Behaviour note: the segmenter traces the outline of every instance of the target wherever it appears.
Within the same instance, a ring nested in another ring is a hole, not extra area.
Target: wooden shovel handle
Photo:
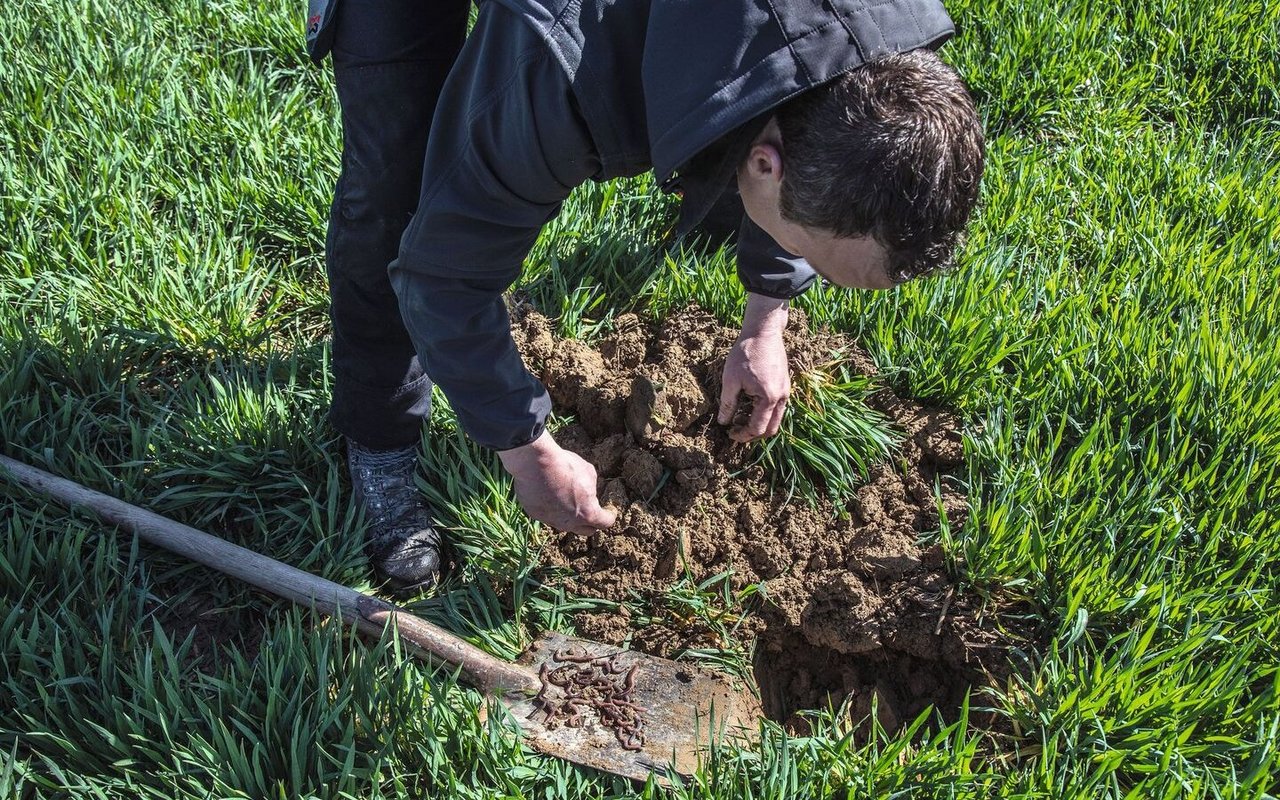
[[[538,682],[532,672],[491,655],[456,636],[389,603],[296,568],[191,527],[4,456],[0,454],[0,475],[7,470],[20,484],[69,506],[86,506],[104,520],[130,530],[148,542],[239,579],[258,588],[330,615],[339,614],[342,620],[376,636],[389,624],[394,626],[415,655],[460,668],[464,677],[475,687],[485,692],[536,691]]]

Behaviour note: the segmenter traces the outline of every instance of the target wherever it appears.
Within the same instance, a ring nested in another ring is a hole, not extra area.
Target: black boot
[[[418,456],[416,447],[393,450],[372,450],[348,439],[348,465],[356,499],[363,505],[367,523],[365,550],[376,573],[393,581],[402,590],[429,587],[438,581],[443,564],[444,541],[426,501],[413,482]]]

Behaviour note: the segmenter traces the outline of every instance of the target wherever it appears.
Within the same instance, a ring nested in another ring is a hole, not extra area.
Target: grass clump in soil
[[[874,409],[869,402],[876,387],[869,374],[852,375],[839,353],[833,353],[830,362],[813,365],[797,365],[789,408],[778,435],[760,443],[758,460],[774,488],[789,497],[798,495],[813,504],[821,493],[834,501],[847,500],[868,479],[872,466],[888,459],[896,449],[898,438],[887,417]]]

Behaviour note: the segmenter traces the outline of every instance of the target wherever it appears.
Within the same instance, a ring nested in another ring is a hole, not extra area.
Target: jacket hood
[[[663,180],[712,141],[803,92],[877,58],[922,47],[938,48],[955,30],[940,2],[925,0],[795,2],[763,0],[733,2],[652,2],[642,70],[647,112],[647,126],[654,171]]]
[[[635,173],[651,166],[662,182],[701,150],[794,96],[879,57],[922,47],[936,48],[952,35],[955,29],[940,0],[500,0],[539,31],[570,76],[587,124],[600,145],[607,174]]]

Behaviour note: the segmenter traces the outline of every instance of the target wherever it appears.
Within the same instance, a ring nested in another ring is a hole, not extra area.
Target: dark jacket
[[[498,0],[524,18],[544,38],[570,77],[608,174],[631,174],[652,168],[661,182],[715,140],[798,94],[878,57],[922,47],[936,48],[954,33],[953,24],[938,0]]]
[[[938,48],[955,30],[940,0],[536,0],[498,0],[535,28],[570,77],[598,146],[607,176],[637,174],[651,168],[662,182],[715,140],[798,94],[878,57],[922,47]],[[308,0],[307,43],[313,58],[318,62],[328,50],[337,0]]]
[[[540,435],[550,404],[544,388],[524,369],[510,340],[500,294],[519,274],[520,264],[542,223],[559,208],[555,198],[568,182],[635,175],[652,168],[665,186],[681,180],[686,202],[705,210],[731,179],[746,146],[778,104],[877,57],[920,47],[936,47],[952,34],[952,23],[938,0],[805,0],[492,0],[525,22],[570,85],[573,109],[551,114],[556,98],[537,98],[541,83],[525,87],[527,107],[516,108],[492,124],[472,129],[455,119],[466,110],[445,108],[450,88],[442,98],[429,144],[423,200],[391,271],[405,323],[428,372],[448,396],[467,432],[482,445],[503,449],[527,443]],[[739,247],[739,274],[748,290],[776,297],[793,297],[813,282],[812,270],[746,221]],[[468,71],[454,88],[458,104],[484,102],[499,89],[500,82],[485,83],[490,64],[515,59],[511,48],[527,49],[520,36],[506,42],[479,43],[458,62]],[[462,172],[442,162],[465,149],[480,164],[463,163]],[[589,142],[588,149],[556,162],[571,140]],[[328,9],[318,8],[316,42],[322,47]]]

